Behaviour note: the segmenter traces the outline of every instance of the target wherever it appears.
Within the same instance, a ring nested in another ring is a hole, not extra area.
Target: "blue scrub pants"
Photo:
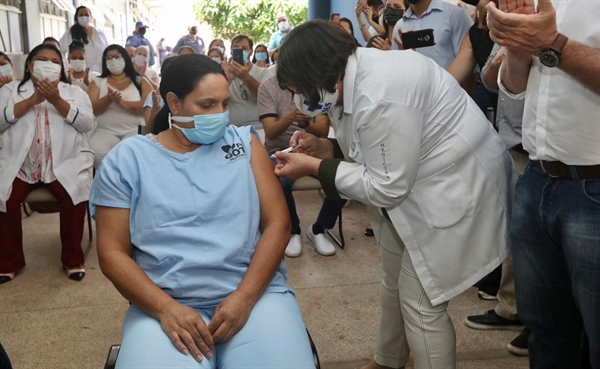
[[[291,292],[284,293],[265,293],[255,305],[245,326],[226,343],[215,344],[212,359],[205,358],[199,363],[189,354],[184,355],[178,351],[169,338],[163,331],[159,322],[136,307],[132,305],[126,315],[123,328],[123,340],[116,365],[116,369],[143,368],[158,368],[231,369],[244,368],[279,369],[290,368],[315,369],[310,345],[299,306]],[[215,309],[196,309],[208,326]]]

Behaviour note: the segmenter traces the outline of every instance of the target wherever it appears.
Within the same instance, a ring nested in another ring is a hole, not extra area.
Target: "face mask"
[[[299,94],[294,94],[294,101],[296,106],[303,114],[311,116],[316,116],[320,115],[325,114],[336,105],[338,98],[339,94],[339,90],[336,89],[336,93],[332,93],[327,91],[321,91],[322,98],[315,108],[312,107],[308,99],[306,99],[303,95]]]
[[[284,22],[280,22],[278,25],[281,32],[285,32],[286,31],[290,28],[289,23],[288,21],[282,21]]]
[[[197,28],[193,27],[195,28],[191,28],[190,32],[192,35],[196,35],[198,31]]]
[[[144,35],[146,34],[147,29],[144,27],[140,28],[139,27],[138,33],[143,36]]]
[[[243,59],[247,64],[249,61],[249,51],[245,51],[244,49],[243,54]]]
[[[219,64],[221,64],[222,61],[220,57],[211,57],[211,59]]]
[[[220,46],[218,46],[215,48],[221,51],[221,53],[225,54],[223,53],[225,53],[225,48]]]
[[[42,61],[38,60],[33,63],[33,68],[32,75],[39,80],[46,79],[50,82],[54,82],[60,78],[62,68],[61,65],[54,63],[50,61]]]
[[[420,2],[420,0],[408,0],[410,4],[414,5]]]
[[[256,54],[256,58],[257,60],[261,60],[265,61],[268,60],[268,56],[267,52],[257,52]]]
[[[125,62],[123,58],[119,57],[120,58],[115,58],[106,61],[107,68],[112,74],[116,74],[117,75],[122,73],[125,67]]]
[[[70,65],[74,72],[82,72],[85,70],[86,66],[86,62],[85,60],[73,59],[74,60],[69,60]]]
[[[13,70],[10,64],[0,65],[0,76],[12,76]]]
[[[77,18],[77,21],[79,25],[85,28],[89,27],[90,23],[90,17],[88,16],[81,16]]]
[[[135,64],[140,67],[142,67],[146,65],[147,57],[143,55],[135,55],[134,60]]]
[[[182,131],[182,132],[189,141],[195,144],[211,144],[222,138],[225,134],[227,125],[229,124],[229,111],[217,114],[197,115],[192,117],[172,116],[169,115],[169,123],[170,127],[174,127]],[[194,128],[182,128],[176,125],[172,125],[172,120],[180,122],[194,122]]]
[[[386,8],[383,16],[387,24],[393,26],[402,18],[404,14],[404,9]]]

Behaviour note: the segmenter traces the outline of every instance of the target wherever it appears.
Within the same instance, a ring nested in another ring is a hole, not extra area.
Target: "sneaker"
[[[488,294],[486,292],[482,291],[478,291],[478,296],[480,299],[488,301],[493,300],[497,300],[497,296]]]
[[[336,252],[335,246],[329,241],[324,233],[314,234],[313,231],[313,226],[311,225],[308,230],[307,235],[309,240],[313,242],[316,251],[320,254],[326,256],[334,255]]]
[[[528,356],[528,347],[529,329],[525,328],[519,335],[510,342],[507,346],[508,351],[515,355],[522,356]]]
[[[290,257],[298,257],[300,256],[302,252],[301,241],[301,235],[299,234],[292,234],[289,242],[286,248],[285,252],[285,256]]]
[[[506,319],[496,314],[495,310],[490,310],[481,315],[476,315],[468,316],[465,320],[465,324],[469,327],[474,329],[485,330],[519,330],[523,329],[523,325],[520,320],[512,320]]]

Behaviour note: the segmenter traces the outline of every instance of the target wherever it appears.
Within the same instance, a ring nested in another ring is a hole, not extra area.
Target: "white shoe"
[[[292,234],[289,242],[286,248],[285,252],[285,256],[290,257],[298,257],[300,256],[302,252],[301,243],[301,235],[297,234]]]
[[[312,241],[315,247],[315,250],[320,254],[326,256],[334,255],[336,252],[335,246],[327,239],[325,233],[317,234],[315,235],[312,230],[312,224],[309,228],[307,233],[308,239]]]

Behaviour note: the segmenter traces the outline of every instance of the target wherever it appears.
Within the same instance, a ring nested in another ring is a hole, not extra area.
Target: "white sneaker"
[[[315,250],[320,254],[326,256],[334,255],[336,252],[335,246],[327,239],[325,233],[317,234],[315,235],[312,230],[312,224],[308,230],[307,235],[308,239],[312,241],[315,247]]]
[[[298,257],[300,256],[302,252],[301,243],[301,235],[297,234],[292,234],[289,242],[286,248],[285,252],[285,256],[290,257]]]

